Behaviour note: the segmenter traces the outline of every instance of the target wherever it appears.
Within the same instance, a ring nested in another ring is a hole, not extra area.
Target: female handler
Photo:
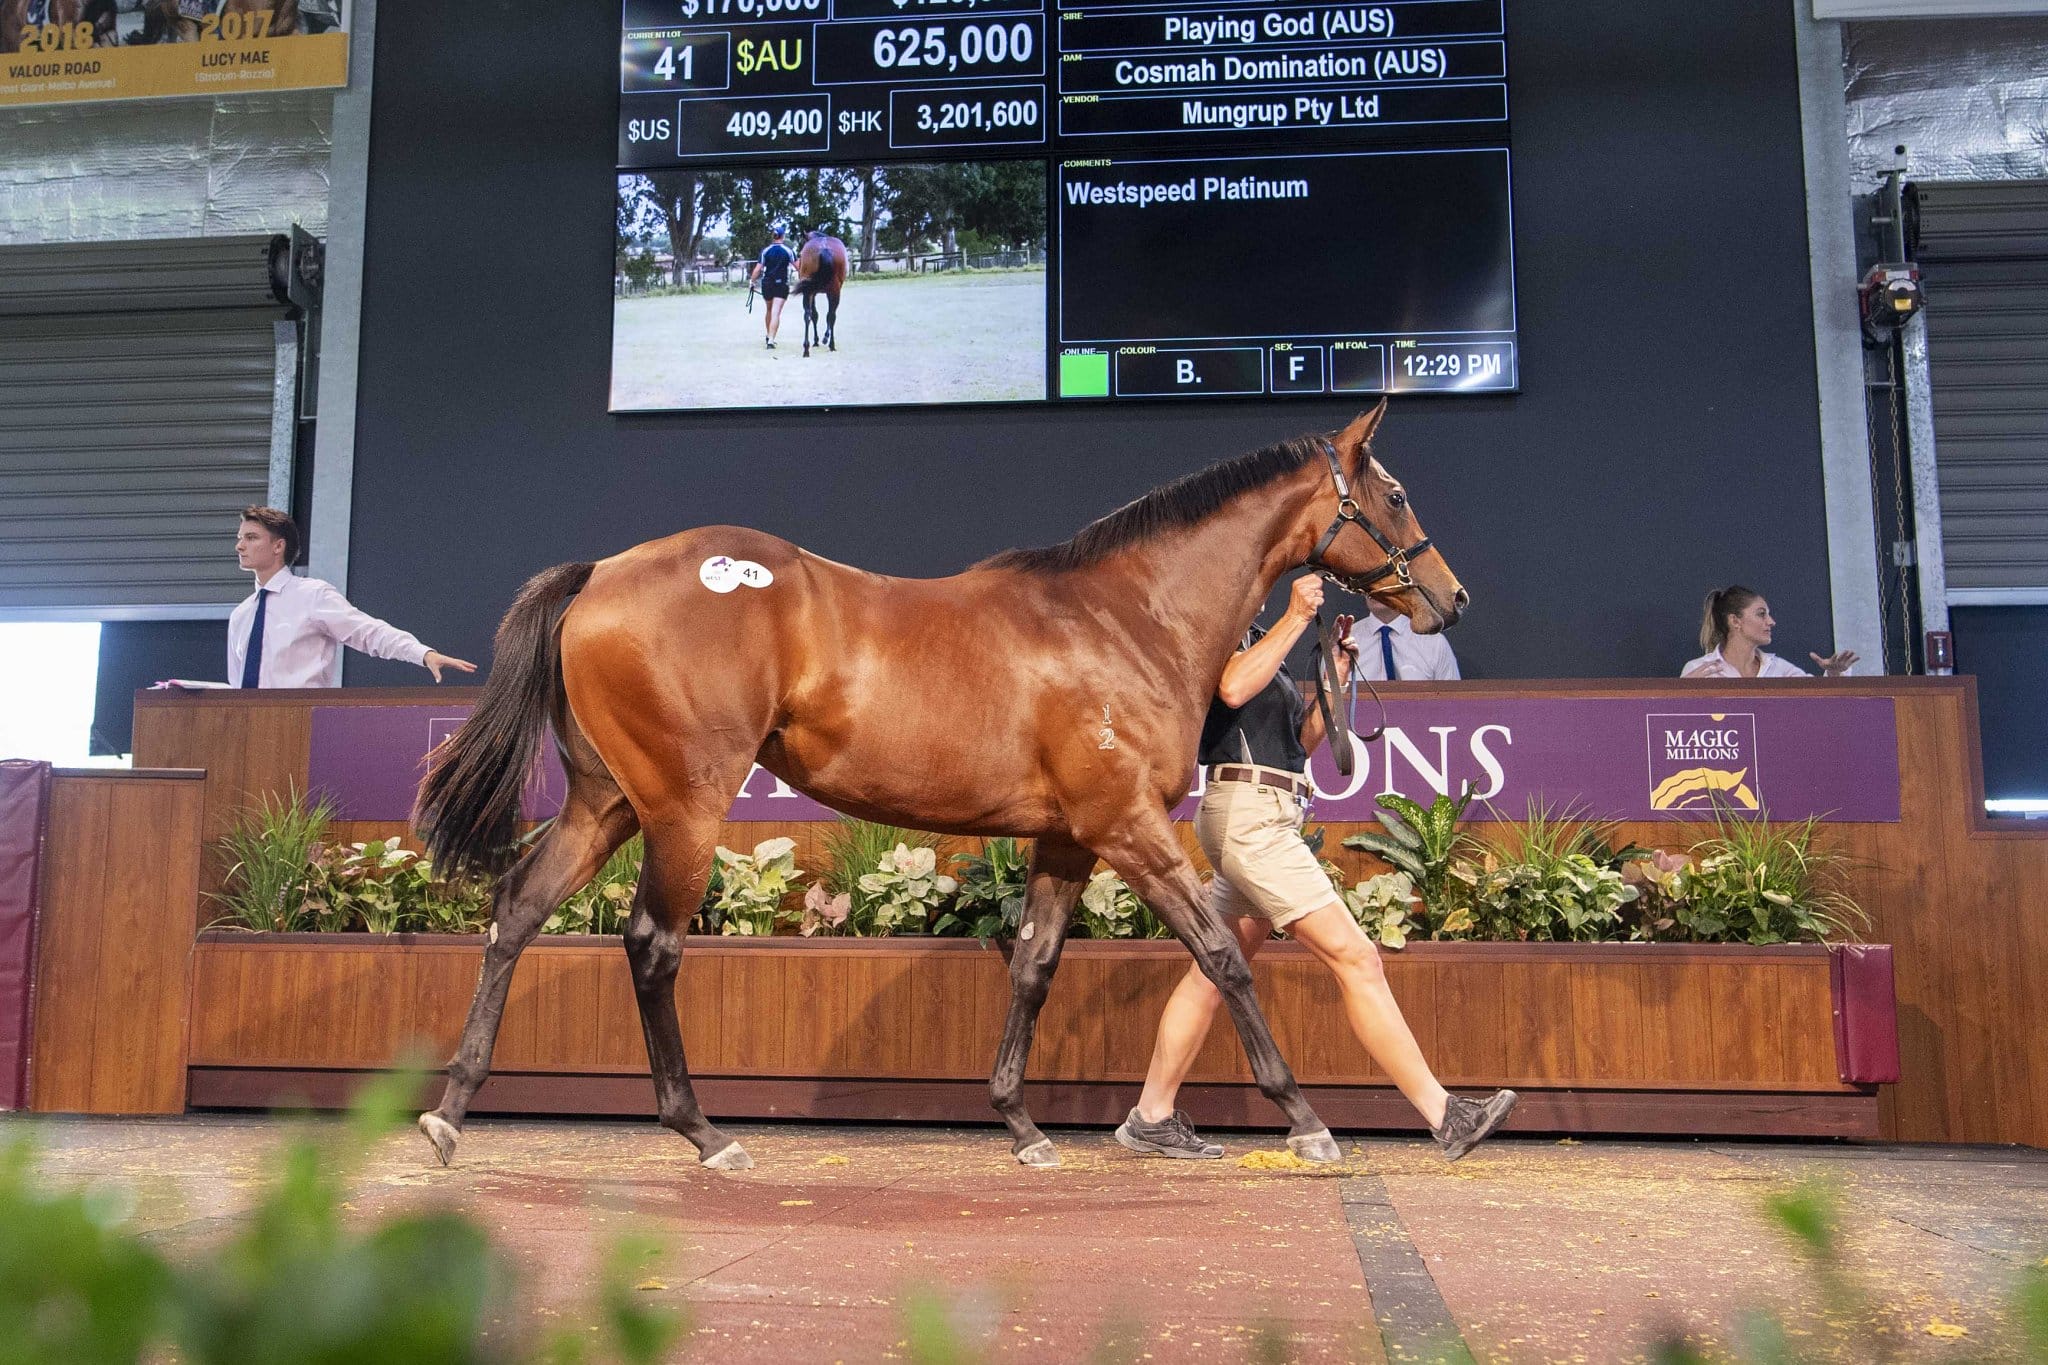
[[[1254,630],[1226,666],[1205,720],[1199,752],[1208,780],[1196,819],[1197,836],[1216,874],[1210,885],[1210,909],[1232,926],[1248,959],[1281,928],[1335,973],[1349,1024],[1370,1055],[1424,1118],[1447,1159],[1456,1160],[1500,1126],[1516,1103],[1514,1091],[1501,1090],[1482,1103],[1447,1093],[1427,1065],[1389,989],[1375,946],[1337,896],[1300,832],[1308,755],[1324,740],[1321,717],[1309,708],[1284,665],[1287,654],[1316,616],[1324,595],[1321,579],[1307,574],[1293,582],[1288,610],[1270,633]],[[1201,1139],[1175,1105],[1176,1094],[1211,1026],[1222,997],[1198,968],[1191,968],[1164,1007],[1142,1096],[1115,1135],[1122,1145],[1142,1154],[1184,1158],[1218,1158],[1224,1149]],[[1338,639],[1349,640],[1350,619],[1338,617]],[[1339,661],[1348,675],[1349,653]]]

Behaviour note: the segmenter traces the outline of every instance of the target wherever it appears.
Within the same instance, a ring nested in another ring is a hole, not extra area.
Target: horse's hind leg
[[[836,353],[836,318],[839,301],[838,295],[834,293],[829,298],[828,310],[825,326],[825,337],[828,349]]]
[[[517,959],[561,902],[590,880],[606,860],[633,832],[633,812],[606,776],[575,775],[562,811],[534,846],[499,882],[493,898],[493,916],[479,982],[438,1108],[418,1120],[443,1166],[449,1163],[469,1105],[489,1073],[492,1053]]]
[[[1163,810],[1122,824],[1098,846],[1102,856],[1181,940],[1229,1007],[1260,1091],[1283,1111],[1290,1123],[1289,1146],[1298,1156],[1314,1161],[1337,1161],[1342,1152],[1305,1098],[1273,1038],[1254,994],[1250,966],[1233,935],[1202,901],[1198,879]]]
[[[1095,854],[1065,839],[1041,838],[1034,847],[1022,923],[1011,953],[1012,1000],[991,1081],[991,1100],[1011,1132],[1013,1154],[1024,1165],[1047,1167],[1059,1165],[1056,1150],[1028,1114],[1022,1100],[1022,1087],[1038,1016],[1055,973],[1071,918],[1095,861]]]
[[[722,1169],[745,1169],[753,1163],[742,1147],[707,1120],[694,1094],[675,1006],[675,986],[688,927],[704,896],[723,814],[746,771],[744,762],[700,790],[715,794],[716,806],[700,803],[679,810],[642,816],[648,850],[625,939],[656,1091],[659,1123],[688,1138],[697,1147],[702,1164]]]

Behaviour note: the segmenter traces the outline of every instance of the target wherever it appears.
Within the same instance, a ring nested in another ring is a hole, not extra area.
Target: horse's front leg
[[[1287,1063],[1279,1051],[1253,991],[1251,968],[1234,936],[1208,908],[1200,893],[1200,883],[1163,809],[1124,822],[1095,845],[1098,852],[1183,943],[1228,1005],[1260,1091],[1280,1108],[1290,1122],[1288,1145],[1296,1155],[1311,1161],[1332,1162],[1341,1159],[1341,1149],[1303,1095]]]
[[[1037,1019],[1055,973],[1074,909],[1095,863],[1095,854],[1062,837],[1050,836],[1038,840],[1033,851],[1022,921],[1010,958],[1012,998],[991,1081],[991,1101],[1011,1131],[1013,1153],[1022,1165],[1049,1167],[1060,1164],[1054,1147],[1031,1119],[1022,1100],[1022,1088]]]

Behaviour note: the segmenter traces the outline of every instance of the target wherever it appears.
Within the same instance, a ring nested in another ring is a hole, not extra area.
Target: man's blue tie
[[[267,600],[271,594],[266,589],[258,588],[257,605],[250,630],[240,686],[245,689],[259,688]]]
[[[1398,680],[1398,674],[1391,642],[1391,626],[1384,624],[1378,627],[1385,678],[1390,681]]]

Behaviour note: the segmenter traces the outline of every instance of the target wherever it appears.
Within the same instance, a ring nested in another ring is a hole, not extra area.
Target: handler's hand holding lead
[[[1322,580],[1317,575],[1309,574],[1295,579],[1291,587],[1288,614],[1305,623],[1314,619],[1323,602],[1324,588]]]
[[[1335,619],[1335,630],[1342,652],[1350,660],[1356,660],[1358,648],[1354,635],[1355,617],[1348,614],[1340,614]]]
[[[465,673],[472,674],[477,671],[477,666],[471,662],[443,654],[437,651],[429,650],[422,662],[431,673],[437,685],[442,681],[442,671],[444,667]]]

